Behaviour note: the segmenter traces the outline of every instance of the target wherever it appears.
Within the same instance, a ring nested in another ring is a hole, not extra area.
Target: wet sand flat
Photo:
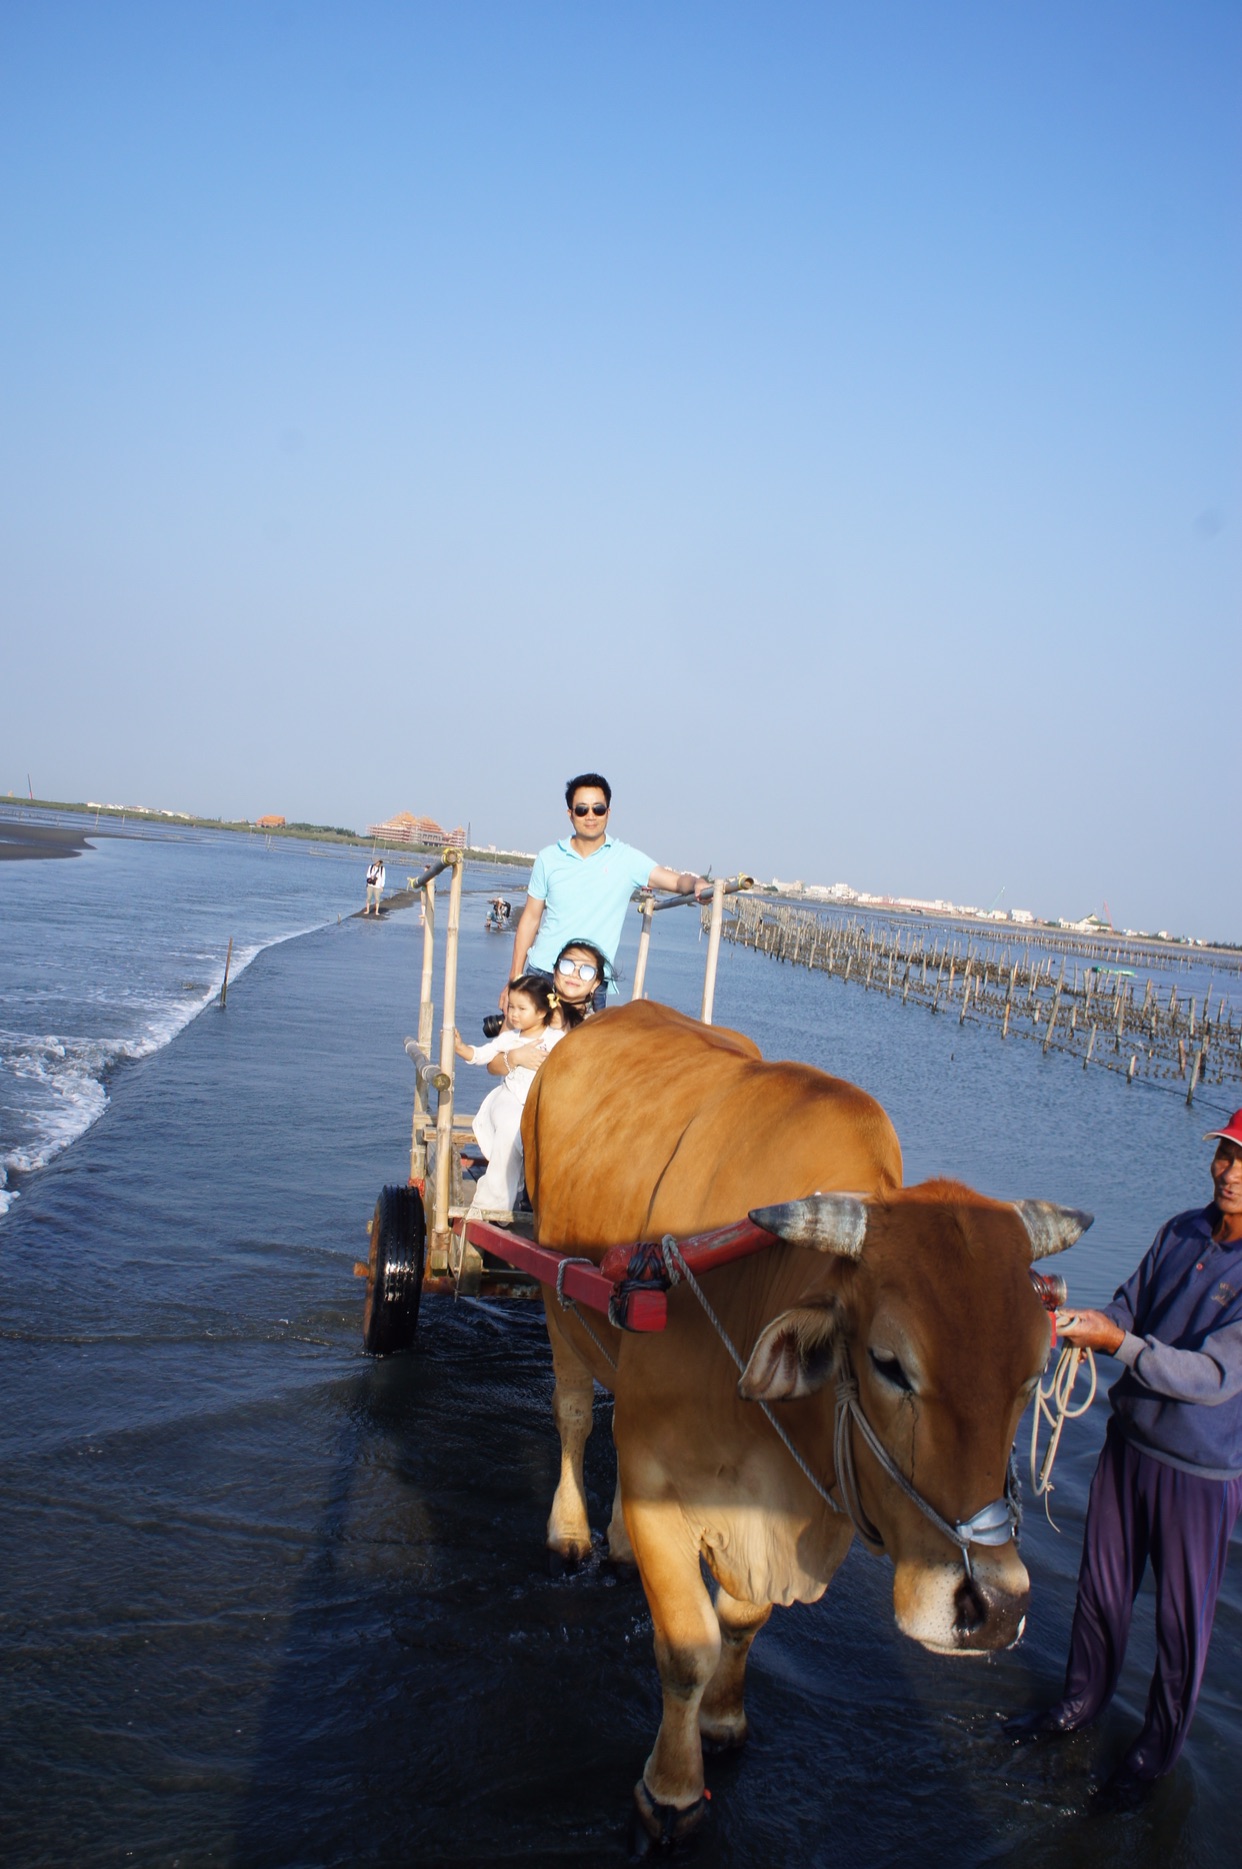
[[[0,822],[0,860],[37,860],[75,857],[91,847],[84,833],[72,828],[40,824],[29,824],[8,820]]]

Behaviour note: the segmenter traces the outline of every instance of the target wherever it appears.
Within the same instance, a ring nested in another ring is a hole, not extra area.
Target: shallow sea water
[[[361,1286],[350,1274],[378,1188],[405,1175],[412,1080],[400,1040],[414,1026],[420,943],[413,913],[345,921],[260,951],[234,985],[162,1049],[113,1072],[102,1117],[40,1173],[27,1176],[0,1230],[0,1579],[0,1838],[12,1864],[624,1863],[629,1795],[659,1718],[656,1680],[642,1591],[600,1566],[554,1582],[544,1568],[543,1527],[557,1466],[546,1340],[537,1308],[426,1300],[417,1350],[378,1365],[360,1355]],[[1231,1782],[1241,1737],[1242,1575],[1234,1551],[1196,1725],[1182,1765],[1141,1814],[1121,1819],[1090,1814],[1089,1774],[1119,1757],[1140,1717],[1152,1648],[1144,1600],[1121,1693],[1101,1727],[1052,1754],[1016,1755],[996,1739],[996,1717],[1056,1692],[1067,1639],[1085,1494],[1106,1415],[1101,1405],[1067,1436],[1058,1472],[1058,1538],[1032,1508],[1023,1537],[1035,1589],[1026,1640],[1007,1656],[961,1665],[929,1657],[893,1629],[889,1565],[855,1549],[821,1605],[778,1612],[753,1649],[749,1699],[755,1737],[740,1760],[709,1763],[713,1816],[686,1859],[711,1864],[1197,1864],[1235,1859]],[[866,1085],[894,1115],[911,1180],[947,1171],[995,1194],[1045,1196],[1093,1208],[1097,1227],[1059,1263],[1080,1301],[1107,1295],[1167,1213],[1207,1198],[1205,1129],[1211,1114],[862,991],[725,949],[716,1014],[755,1035],[767,1054],[801,1056]],[[654,995],[694,1008],[702,956],[693,915],[660,916],[649,983]],[[482,906],[466,920],[459,1024],[468,1036],[494,999],[509,948],[482,933]],[[587,1461],[595,1523],[606,1522],[613,1479],[604,1397]],[[52,867],[56,889],[90,857]]]

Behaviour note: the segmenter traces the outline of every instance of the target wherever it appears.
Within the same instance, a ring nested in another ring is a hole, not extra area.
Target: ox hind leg
[[[584,1450],[593,1426],[594,1378],[569,1340],[552,1305],[546,1307],[554,1371],[553,1413],[561,1444],[561,1471],[547,1526],[547,1547],[555,1557],[573,1566],[590,1554],[591,1536],[585,1491]]]
[[[771,1615],[772,1604],[758,1604],[737,1598],[721,1587],[714,1604],[721,1637],[719,1662],[706,1687],[700,1705],[698,1723],[703,1744],[707,1750],[723,1750],[741,1747],[749,1736],[744,1704],[745,1673],[751,1644]]]

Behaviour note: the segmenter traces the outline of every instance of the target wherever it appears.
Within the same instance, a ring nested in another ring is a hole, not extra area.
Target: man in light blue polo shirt
[[[607,780],[596,772],[572,777],[565,790],[572,835],[539,851],[517,926],[510,979],[532,969],[550,976],[563,946],[576,939],[593,943],[612,965],[621,936],[626,912],[634,890],[646,886],[699,897],[711,890],[711,882],[696,873],[673,871],[607,834],[612,792]],[[508,986],[500,998],[503,1010]]]

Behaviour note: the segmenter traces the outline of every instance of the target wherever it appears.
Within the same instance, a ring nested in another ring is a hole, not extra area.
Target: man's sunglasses
[[[589,983],[597,977],[599,971],[595,964],[587,962],[577,963],[567,957],[561,957],[556,964],[556,971],[568,977],[575,974],[585,982]]]
[[[590,814],[599,817],[606,816],[610,808],[608,804],[595,803],[590,805],[582,804],[576,804],[572,807],[573,813],[576,817],[583,818]]]

